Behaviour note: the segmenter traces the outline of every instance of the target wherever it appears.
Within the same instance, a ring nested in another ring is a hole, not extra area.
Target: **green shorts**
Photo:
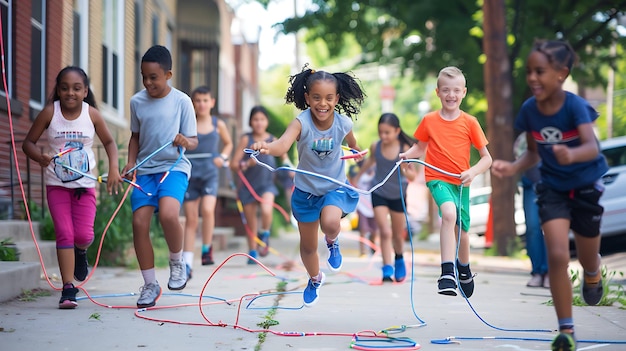
[[[427,185],[432,195],[434,200],[439,208],[440,209],[442,204],[446,202],[453,202],[457,209],[457,217],[460,209],[460,214],[462,226],[462,230],[466,232],[469,231],[470,224],[469,207],[469,187],[462,187],[461,205],[459,207],[459,202],[460,186],[437,180],[428,181]],[[439,215],[441,216],[441,211],[439,211]],[[457,224],[458,222],[458,216],[457,218]]]

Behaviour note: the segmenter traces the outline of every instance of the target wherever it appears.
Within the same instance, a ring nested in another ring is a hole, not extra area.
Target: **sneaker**
[[[598,283],[594,284],[589,284],[585,282],[583,277],[583,282],[581,290],[582,290],[582,296],[584,301],[590,306],[594,306],[598,304],[601,300],[603,296],[604,292],[602,279],[600,279]]]
[[[255,259],[257,259],[258,255],[256,250],[251,250],[250,249],[249,256]],[[256,261],[250,258],[249,258],[247,262],[247,264],[251,265],[256,264]]]
[[[192,277],[192,269],[190,265],[186,264],[185,264],[187,279],[188,282]]]
[[[551,351],[572,351],[576,350],[576,343],[574,338],[572,334],[563,332],[560,332],[553,340],[551,346]]]
[[[395,261],[394,265],[395,279],[396,282],[401,282],[405,280],[406,276],[406,267],[405,262],[403,258],[396,258]]]
[[[438,293],[444,295],[452,296],[456,296],[457,295],[456,291],[457,287],[455,277],[452,275],[442,275],[438,280]]]
[[[392,266],[390,265],[384,265],[382,268],[382,275],[383,273],[382,281],[385,282],[393,282],[392,275],[394,270]]]
[[[532,274],[531,278],[530,279],[527,283],[526,286],[529,287],[543,287],[544,285],[544,275],[540,274]]]
[[[263,243],[263,245],[259,245],[258,250],[258,252],[261,257],[266,257],[269,253],[269,240],[270,234],[269,232],[265,232],[263,233],[259,233],[257,236],[259,240]]]
[[[88,264],[86,250],[75,247],[74,248],[75,262],[74,273],[74,277],[77,281],[81,281],[81,282],[85,280],[88,274]]]
[[[314,281],[310,278],[307,285],[303,293],[303,299],[305,307],[312,307],[316,303],[319,298],[319,288],[324,284],[325,280],[325,274],[321,271],[321,281]]]
[[[214,263],[214,261],[212,255],[212,245],[207,252],[201,254],[201,261],[202,265],[213,265]]]
[[[168,283],[168,289],[173,290],[181,290],[185,288],[187,282],[187,278],[186,265],[183,260],[169,260],[170,272],[170,277]]]
[[[474,291],[474,283],[473,276],[469,268],[467,272],[459,272],[459,284],[462,291],[465,297],[468,298],[472,296]]]
[[[338,242],[338,239],[331,243],[326,243],[329,250],[329,256],[327,261],[328,263],[328,267],[331,272],[337,272],[341,270],[342,264],[342,257]]]
[[[140,288],[140,296],[136,304],[138,308],[146,308],[155,306],[156,302],[161,295],[161,290],[160,286],[156,280],[155,282],[145,285]]]
[[[76,297],[78,290],[74,285],[70,283],[63,286],[62,295],[59,302],[59,309],[73,309],[78,306],[77,302]]]

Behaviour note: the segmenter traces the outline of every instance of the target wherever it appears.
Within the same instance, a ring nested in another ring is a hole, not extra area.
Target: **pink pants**
[[[94,223],[96,211],[96,205],[95,188],[83,188],[75,189],[58,186],[46,186],[48,206],[53,222],[56,235],[56,244],[57,248],[72,248],[75,246],[86,247],[92,243],[94,239]]]

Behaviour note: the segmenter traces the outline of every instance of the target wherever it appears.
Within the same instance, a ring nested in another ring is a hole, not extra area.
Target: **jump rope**
[[[123,309],[135,309],[135,315],[140,318],[157,322],[199,326],[228,326],[250,332],[262,332],[280,336],[352,336],[350,348],[358,350],[418,350],[421,346],[409,338],[403,337],[393,337],[388,334],[401,333],[409,328],[425,326],[426,324],[416,313],[413,299],[411,299],[412,312],[420,324],[414,325],[404,325],[387,328],[379,332],[371,331],[352,333],[304,332],[288,331],[279,331],[268,329],[252,329],[239,325],[240,313],[244,300],[250,300],[246,307],[253,310],[252,303],[262,296],[270,296],[278,294],[297,293],[302,292],[280,292],[247,294],[238,299],[229,300],[204,294],[209,282],[224,265],[236,256],[250,256],[240,253],[231,255],[219,265],[206,281],[200,295],[163,293],[165,295],[194,297],[199,299],[197,304],[186,304],[138,309],[134,306],[114,306],[101,303],[95,299],[109,297],[135,296],[135,293],[124,294],[90,295],[84,286],[96,271],[104,239],[107,231],[126,198],[131,186],[149,196],[153,195],[133,181],[123,178],[129,185],[104,230],[98,250],[96,261],[87,279],[76,287],[85,293],[87,299],[100,307]],[[363,194],[369,194],[385,183],[402,162],[417,162],[447,175],[457,176],[419,160],[400,160],[382,181],[369,190],[365,191],[323,175],[288,167],[275,168],[256,160],[257,151],[245,150],[260,165],[272,171],[290,171],[320,178]],[[142,314],[148,310],[184,307],[197,305],[205,323],[189,322],[151,318]],[[235,323],[211,322],[204,312],[204,307],[217,304],[225,304],[231,305],[239,301],[236,316]],[[548,341],[551,339],[498,337],[465,337],[451,336],[444,339],[430,340],[435,344],[457,343],[461,340],[519,340]],[[60,290],[49,279],[33,227],[32,220],[28,206],[24,206],[34,244],[39,255],[40,263],[49,286],[55,290]],[[10,128],[11,142],[15,167],[19,170],[19,164],[13,126],[12,112],[9,95],[6,94],[7,111]],[[488,326],[501,331],[532,331],[551,332],[551,330],[520,330],[495,327],[480,317],[461,290],[463,296],[476,316]],[[0,54],[2,61],[2,78],[5,91],[9,92],[6,77],[4,46],[3,39],[0,35]],[[67,169],[101,183],[106,182],[106,175],[96,177],[67,165],[61,164]],[[131,168],[126,174],[130,174],[156,154],[172,144],[168,142]],[[577,340],[578,343],[626,344],[626,340]],[[23,202],[27,203],[20,171],[17,174]],[[77,150],[77,148],[68,148],[53,156],[54,163],[64,154]],[[164,173],[157,187],[163,182],[174,166]],[[411,275],[411,296],[413,291],[414,269],[412,264]],[[257,260],[259,265],[272,276],[277,276]],[[402,201],[408,228],[409,223],[403,196]],[[365,154],[355,150],[350,150],[355,157]],[[183,150],[179,148],[179,157],[176,163],[182,158]],[[210,302],[204,302],[204,298],[214,300]],[[413,243],[411,238],[411,247],[413,252]]]

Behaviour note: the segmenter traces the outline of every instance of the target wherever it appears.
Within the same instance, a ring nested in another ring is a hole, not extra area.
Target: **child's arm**
[[[236,172],[240,170],[245,171],[249,167],[254,165],[254,160],[250,159],[246,162],[241,163],[244,155],[244,150],[248,142],[248,135],[242,135],[238,143],[230,163],[230,168]]]
[[[119,172],[119,163],[117,146],[105,122],[100,113],[96,108],[90,107],[89,113],[93,124],[94,124],[95,131],[104,147],[107,154],[109,163],[108,165],[107,188],[108,193],[111,194],[114,192],[117,194],[122,179]]]
[[[229,159],[229,155],[231,154],[233,147],[232,139],[231,138],[226,125],[223,121],[218,119],[217,126],[217,131],[219,135],[223,145],[221,152],[219,157],[215,157],[214,160],[215,165],[219,168],[224,167],[227,163]]]
[[[474,165],[460,174],[460,179],[463,184],[470,184],[473,179],[479,174],[481,174],[489,169],[492,163],[492,158],[486,146],[485,146],[478,150],[480,156],[480,160]]]
[[[139,148],[139,133],[135,132],[132,132],[129,142],[128,149],[128,160],[126,166],[122,169],[121,175],[127,178],[132,180],[133,175],[126,173],[136,165]]]
[[[416,164],[412,163],[410,164],[406,162],[404,162],[400,164],[400,170],[405,177],[406,177],[409,182],[413,181],[417,177],[417,173]],[[404,144],[405,152],[409,150],[406,149],[407,145],[405,144]]]
[[[37,142],[45,130],[49,125],[53,115],[53,105],[47,105],[38,115],[26,136],[22,146],[22,149],[25,154],[34,161],[38,162],[41,167],[47,167],[52,160],[52,156],[42,153],[36,145]]]
[[[193,150],[197,148],[198,144],[198,140],[197,136],[187,137],[180,133],[178,133],[175,137],[173,141],[173,145],[176,146],[180,146],[187,150]]]
[[[593,130],[592,123],[584,123],[586,124],[581,124],[577,127],[581,143],[581,145],[571,148],[565,145],[559,144],[553,145],[552,149],[557,160],[562,165],[567,165],[575,163],[590,161],[596,158],[599,152],[599,150],[595,135]]]
[[[427,144],[428,143],[419,141],[414,144],[405,152],[400,153],[399,156],[400,159],[417,159],[422,158],[424,154],[426,149]]]
[[[505,177],[509,177],[529,169],[540,161],[540,156],[538,155],[536,142],[530,133],[526,133],[527,146],[527,150],[516,160],[514,162],[502,160],[494,160],[491,169],[493,175],[500,178]]]
[[[298,119],[294,119],[288,126],[285,131],[281,136],[281,137],[270,143],[263,141],[254,143],[251,147],[252,149],[257,150],[264,154],[268,154],[277,157],[286,153],[296,140],[299,138],[302,126],[300,121]]]

